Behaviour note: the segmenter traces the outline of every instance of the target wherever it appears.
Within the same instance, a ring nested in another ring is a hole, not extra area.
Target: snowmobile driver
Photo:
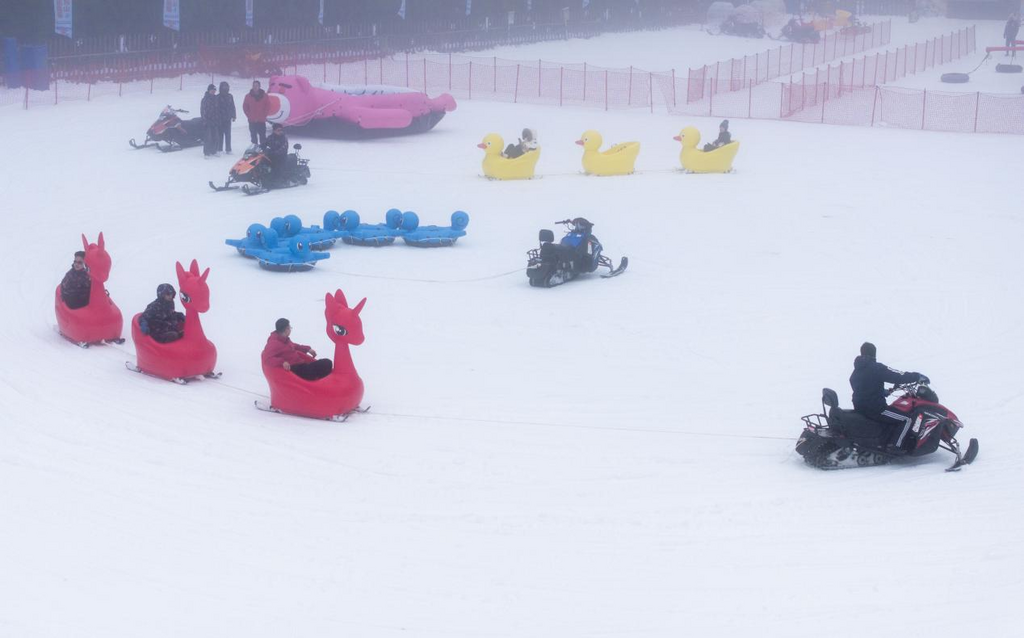
[[[287,173],[287,169],[289,142],[284,133],[284,128],[282,124],[278,123],[274,123],[272,133],[264,144],[264,148],[271,163],[273,176],[277,179],[281,178]]]
[[[860,347],[860,356],[856,357],[854,363],[854,370],[850,377],[850,383],[853,390],[853,405],[856,412],[870,419],[891,427],[887,450],[898,453],[911,426],[910,418],[890,409],[885,399],[884,383],[896,384],[918,382],[929,383],[928,376],[915,372],[901,372],[888,367],[876,361],[876,345],[866,342]]]

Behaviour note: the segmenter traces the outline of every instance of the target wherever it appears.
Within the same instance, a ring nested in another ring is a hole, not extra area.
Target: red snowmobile
[[[147,131],[145,143],[139,145],[133,137],[128,143],[134,148],[138,149],[155,146],[160,150],[166,152],[176,151],[202,144],[204,131],[202,118],[193,118],[185,121],[179,117],[178,113],[188,113],[187,110],[177,109],[167,106],[161,112],[158,118]],[[159,142],[166,142],[166,145],[160,145]]]
[[[885,445],[893,439],[892,426],[872,420],[852,410],[838,408],[838,396],[834,390],[825,387],[822,392],[823,413],[801,417],[806,426],[796,445],[796,450],[809,465],[826,470],[882,465],[901,457],[919,457],[931,454],[940,447],[954,454],[957,460],[946,471],[957,471],[976,460],[979,448],[977,439],[970,439],[966,452],[961,451],[955,436],[964,425],[952,411],[940,404],[936,393],[923,381],[893,386],[889,393],[902,392],[901,396],[888,407],[889,411],[905,416],[906,422],[896,438],[896,450]]]

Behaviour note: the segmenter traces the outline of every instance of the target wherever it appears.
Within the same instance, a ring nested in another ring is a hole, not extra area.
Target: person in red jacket
[[[309,346],[294,343],[290,340],[291,328],[289,321],[285,317],[277,320],[274,331],[270,335],[261,356],[263,365],[267,367],[283,367],[304,379],[312,381],[328,376],[332,370],[332,361],[328,359],[316,359],[316,352]]]
[[[243,103],[243,111],[248,120],[251,139],[251,144],[258,144],[262,146],[266,140],[266,127],[267,111],[269,103],[265,91],[261,89],[260,81],[254,81],[250,92],[246,94]]]

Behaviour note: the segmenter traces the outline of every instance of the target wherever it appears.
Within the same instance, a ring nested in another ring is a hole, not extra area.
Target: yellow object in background
[[[587,174],[604,176],[621,175],[627,175],[635,172],[635,162],[640,150],[640,142],[630,142],[615,144],[606,151],[602,152],[599,150],[603,142],[602,136],[597,131],[587,130],[576,143],[584,148],[582,163],[584,170]]]
[[[521,156],[510,159],[502,156],[505,147],[503,138],[499,134],[492,133],[485,136],[478,147],[484,150],[485,154],[482,165],[484,174],[487,178],[502,180],[509,180],[530,179],[534,177],[535,168],[540,156],[540,148],[526,152]]]
[[[725,173],[731,171],[733,162],[739,148],[739,141],[733,141],[718,148],[707,152],[698,149],[701,137],[699,131],[694,127],[685,127],[675,139],[682,143],[682,150],[680,154],[680,162],[684,170],[695,173]]]

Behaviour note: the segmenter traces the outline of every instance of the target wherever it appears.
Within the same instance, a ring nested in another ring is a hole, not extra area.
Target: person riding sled
[[[140,319],[140,328],[143,333],[147,334],[160,343],[169,343],[183,338],[185,316],[180,312],[175,311],[174,299],[176,295],[176,291],[171,284],[163,283],[157,287],[157,298],[147,306]]]
[[[522,135],[517,144],[509,144],[503,153],[504,158],[513,159],[522,156],[527,152],[536,150],[539,144],[538,143],[536,131],[528,128],[523,128]]]
[[[850,382],[853,392],[853,405],[856,412],[870,419],[891,427],[886,450],[893,452],[900,451],[911,425],[910,418],[890,409],[886,401],[885,383],[895,384],[919,382],[928,383],[928,376],[915,372],[903,372],[890,368],[876,360],[876,345],[866,342],[860,347],[860,355],[855,358],[853,372],[850,377]]]
[[[289,320],[285,318],[279,318],[275,324],[275,330],[270,334],[261,355],[262,364],[266,367],[281,367],[306,380],[313,381],[326,377],[331,373],[333,365],[331,359],[316,359],[316,352],[310,346],[297,344],[290,340],[291,328]]]
[[[715,140],[704,145],[703,151],[706,152],[712,151],[725,145],[731,143],[731,135],[728,129],[729,124],[728,120],[723,120],[720,124],[719,130],[720,130],[719,136]]]
[[[91,281],[85,263],[85,251],[76,251],[74,255],[72,268],[66,273],[60,285],[61,299],[69,309],[78,309],[88,305],[91,288]]]

